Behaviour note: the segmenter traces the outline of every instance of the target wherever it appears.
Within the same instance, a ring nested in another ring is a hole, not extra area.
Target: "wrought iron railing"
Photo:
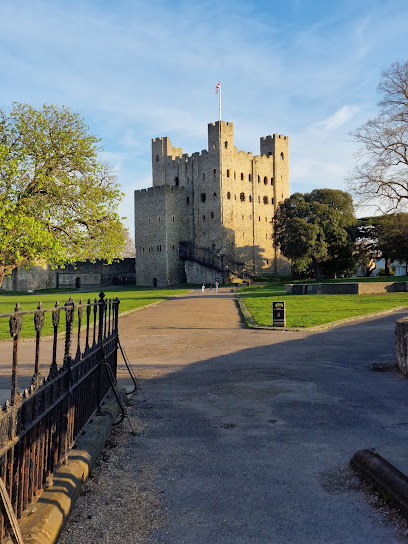
[[[10,398],[0,410],[0,476],[4,483],[17,519],[21,519],[30,506],[40,495],[47,479],[51,479],[57,466],[64,463],[79,434],[98,409],[111,389],[111,384],[106,367],[106,362],[116,378],[118,334],[118,319],[119,299],[106,300],[103,292],[98,300],[75,303],[71,297],[63,307],[57,302],[54,308],[44,310],[40,303],[35,311],[21,311],[18,303],[13,314],[0,314],[0,318],[8,318],[13,343],[12,372]],[[18,385],[19,374],[18,357],[20,343],[19,339],[23,322],[29,315],[33,317],[36,332],[34,370],[31,386],[20,393]],[[41,334],[47,314],[51,314],[53,334],[49,352],[51,360],[46,369],[40,362],[45,357],[40,355],[40,349],[43,345]],[[61,312],[65,312],[65,331],[64,350],[60,366],[57,357],[59,338],[58,332]],[[0,544],[6,543],[8,537],[7,518],[0,516]],[[73,343],[76,343],[75,355],[71,355]],[[46,376],[41,375],[44,368]],[[76,328],[74,339],[74,323]]]

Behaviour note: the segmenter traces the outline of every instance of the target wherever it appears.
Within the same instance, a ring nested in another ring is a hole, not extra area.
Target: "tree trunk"
[[[390,268],[391,260],[388,256],[388,258],[385,258],[385,276],[390,276]]]
[[[312,257],[313,266],[314,270],[315,279],[319,282],[322,278],[321,270],[320,269],[319,264],[315,257]]]

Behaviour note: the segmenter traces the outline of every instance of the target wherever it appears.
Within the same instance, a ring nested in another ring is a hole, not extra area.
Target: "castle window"
[[[268,234],[266,234],[266,239],[268,239]]]
[[[224,145],[227,150],[228,146],[228,141],[225,141],[224,144]]]
[[[252,200],[252,196],[249,196],[249,201],[251,204]]]
[[[274,200],[272,197],[271,199],[271,203],[273,206],[274,202]]]
[[[244,220],[245,216],[243,214],[242,216],[242,220]]]
[[[213,194],[213,199],[215,200],[217,197],[217,195],[215,191]]]
[[[234,180],[236,180],[236,173],[234,170]]]
[[[264,184],[267,185],[268,183],[268,179],[265,175],[264,180]]]
[[[244,178],[244,174],[242,172],[241,174],[241,180],[245,179]]]
[[[261,221],[261,217],[259,215],[259,221]]]
[[[159,155],[156,155],[156,160],[155,158],[156,162],[159,161]]]
[[[249,174],[248,177],[248,181],[251,181],[251,174]]]
[[[151,219],[149,216],[148,218],[148,223],[152,222],[151,221]]]
[[[175,217],[173,214],[172,219],[173,223],[175,221]]]
[[[240,193],[240,201],[243,202],[245,201],[245,195],[244,193]]]
[[[265,217],[265,222],[267,222],[267,217]]]
[[[258,203],[260,203],[260,196],[258,194]]]
[[[260,176],[258,175],[257,179],[258,177],[258,183],[260,183]]]
[[[188,197],[187,196],[186,201],[186,202],[188,206],[190,202],[190,198]]]
[[[162,247],[160,244],[159,249],[159,251],[162,251]]]
[[[203,216],[203,221],[207,220],[206,219],[206,217],[204,214]]]
[[[205,180],[205,173],[203,173],[203,180]]]
[[[234,194],[234,199],[237,200],[236,194]]]
[[[271,177],[271,185],[273,185],[273,177]]]
[[[216,149],[216,145],[214,143],[213,145],[213,149]]]
[[[268,157],[273,155],[273,153],[272,152],[268,152],[267,157],[268,155]]]
[[[172,249],[175,250],[175,245],[173,243]]]
[[[267,259],[266,264],[269,265],[269,260],[268,261]]]
[[[280,155],[281,160],[284,160],[284,154],[282,151]]]
[[[216,174],[216,169],[213,169],[213,175],[215,178]]]
[[[264,204],[268,204],[269,202],[269,200],[267,196],[264,196],[263,198],[263,202]]]
[[[177,186],[179,186],[179,179],[177,175],[174,179],[176,187]]]
[[[158,220],[160,223],[161,219],[161,216],[158,216]]]
[[[227,177],[230,177],[230,171],[228,168],[226,173]]]
[[[231,199],[231,193],[229,192],[227,192],[227,198],[228,200]]]
[[[214,219],[214,212],[211,212],[211,218]]]
[[[206,202],[206,195],[205,193],[201,193],[201,200],[202,202]]]

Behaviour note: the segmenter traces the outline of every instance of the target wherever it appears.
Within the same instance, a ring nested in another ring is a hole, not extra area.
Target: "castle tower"
[[[136,282],[140,285],[156,284],[161,285],[179,283],[185,280],[201,283],[216,273],[196,266],[195,270],[179,259],[178,249],[181,242],[186,242],[209,256],[224,254],[233,262],[241,262],[248,273],[256,275],[282,275],[288,271],[288,262],[277,253],[273,246],[273,220],[278,203],[289,196],[289,178],[288,137],[275,134],[260,139],[260,155],[238,151],[234,144],[233,122],[218,121],[208,125],[208,149],[189,155],[172,145],[168,137],[152,139],[152,164],[153,186],[150,190],[135,191]]]

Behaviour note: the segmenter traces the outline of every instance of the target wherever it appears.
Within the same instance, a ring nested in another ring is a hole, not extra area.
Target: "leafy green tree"
[[[110,166],[99,161],[98,156],[100,140],[88,132],[88,128],[79,115],[68,108],[49,105],[36,109],[27,104],[14,103],[10,111],[0,110],[0,286],[5,276],[18,266],[27,266],[43,261],[55,266],[89,258],[102,258],[110,262],[120,254],[124,241],[123,228],[116,210],[122,195]]]
[[[356,222],[351,196],[343,191],[327,189],[316,189],[309,193],[295,193],[279,205],[274,219],[274,243],[284,256],[292,260],[297,270],[306,270],[312,266],[316,279],[321,279],[324,268],[332,275],[347,271],[352,265],[353,259],[352,254],[353,226]]]
[[[408,61],[393,63],[389,69],[383,72],[378,89],[382,95],[382,99],[379,103],[380,109],[377,116],[369,120],[352,134],[356,142],[363,145],[357,154],[358,163],[354,171],[349,177],[349,187],[362,204],[375,204],[381,209],[385,207],[384,211],[400,209],[408,204]]]
[[[381,253],[385,260],[385,275],[390,275],[390,263],[395,260],[408,262],[408,213],[396,213],[386,215],[376,219],[376,229],[378,238],[377,247]]]

